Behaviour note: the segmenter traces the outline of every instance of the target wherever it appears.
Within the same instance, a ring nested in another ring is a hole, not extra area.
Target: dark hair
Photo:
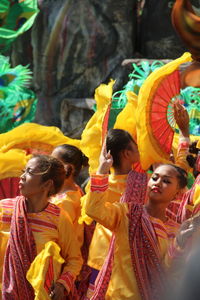
[[[179,185],[181,189],[187,186],[188,180],[188,175],[186,171],[182,168],[176,165],[172,164],[161,164],[164,165],[171,166],[175,169],[177,173],[177,177],[178,179]]]
[[[129,146],[130,142],[134,142],[136,144],[132,137],[127,131],[119,129],[110,129],[108,132],[106,142],[107,151],[111,150],[110,151],[110,152],[113,158],[113,167],[119,167],[121,162],[120,161],[120,152],[126,149],[129,149]]]
[[[51,196],[58,193],[60,190],[64,182],[65,178],[65,172],[64,165],[57,159],[53,157],[46,155],[35,155],[31,158],[36,158],[39,165],[39,168],[42,174],[41,173],[42,182],[45,182],[50,179],[53,181],[53,189],[50,191],[49,196]]]
[[[188,154],[186,158],[187,161],[189,165],[193,170],[193,174],[195,178],[199,175],[199,171],[195,169],[198,154],[200,150],[198,147],[197,149],[197,141],[193,142],[192,142],[189,147],[189,152],[192,154]]]
[[[76,178],[80,172],[83,166],[88,166],[88,158],[83,154],[81,150],[74,146],[68,144],[64,144],[56,147],[54,150],[61,150],[59,153],[59,157],[61,161],[65,164],[67,164],[68,163],[73,165],[75,169],[74,175]],[[71,175],[72,171],[72,168],[69,168],[66,175],[67,177]]]

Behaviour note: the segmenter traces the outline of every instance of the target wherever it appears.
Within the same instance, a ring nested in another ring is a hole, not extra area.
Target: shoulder
[[[46,212],[52,215],[56,216],[60,216],[61,209],[56,205],[52,203],[49,203],[46,209],[45,208],[45,212]]]

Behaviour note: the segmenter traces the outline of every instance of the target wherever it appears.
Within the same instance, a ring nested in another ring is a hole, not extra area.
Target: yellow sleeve
[[[68,195],[66,192],[65,197],[56,199],[52,202],[55,204],[66,212],[69,216],[72,221],[77,239],[81,248],[82,245],[84,240],[84,228],[83,224],[79,224],[78,221],[79,218],[81,213],[80,200],[77,193],[75,193],[75,192]]]
[[[70,291],[73,285],[74,280],[79,273],[81,269],[82,263],[82,258],[80,250],[80,248],[76,239],[73,226],[70,219],[69,218],[65,213],[65,212],[61,210],[58,227],[59,235],[59,239],[58,243],[61,249],[61,255],[65,260],[65,265],[64,263],[63,271],[58,281],[64,285],[68,292]]]
[[[112,203],[108,202],[108,194],[107,190],[108,186],[108,176],[106,175],[93,175],[91,178],[91,188],[87,195],[85,206],[85,210],[86,214],[97,222],[104,226],[112,231],[115,231],[118,227],[121,221],[122,215],[121,208],[120,210],[121,205],[118,203]]]
[[[186,159],[187,156],[189,152],[189,145],[190,141],[189,138],[182,137],[178,139],[180,140],[179,141],[178,148],[175,160],[175,164],[180,167],[184,169],[187,173],[190,169],[189,165]]]

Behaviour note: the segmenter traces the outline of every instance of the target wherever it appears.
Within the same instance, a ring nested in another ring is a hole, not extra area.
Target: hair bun
[[[89,160],[87,156],[85,156],[82,152],[82,166],[87,167],[88,166],[88,162]]]

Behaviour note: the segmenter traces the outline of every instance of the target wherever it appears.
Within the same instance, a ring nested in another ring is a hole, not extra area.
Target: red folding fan
[[[140,154],[140,159],[143,170],[147,170],[153,163],[168,162],[173,140],[175,129],[175,122],[173,114],[173,103],[179,95],[181,86],[180,81],[180,77],[179,66],[184,63],[192,61],[190,53],[184,53],[181,57],[165,65],[151,73],[144,82],[139,92],[136,116],[137,123],[137,141]]]
[[[175,122],[173,114],[173,109],[172,105],[174,101],[180,92],[180,75],[178,69],[166,77],[161,82],[152,98],[148,112],[149,123],[152,130],[152,134],[155,139],[157,143],[157,147],[159,147],[163,151],[168,154],[170,154],[173,140]]]

